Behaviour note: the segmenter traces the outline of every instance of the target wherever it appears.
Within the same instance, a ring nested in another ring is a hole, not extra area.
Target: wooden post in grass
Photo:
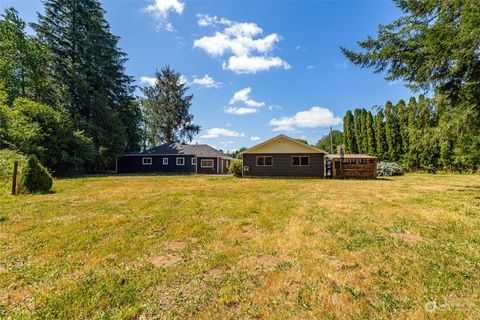
[[[16,194],[17,184],[18,165],[18,161],[15,161],[14,163],[14,167],[12,181],[12,189],[11,194],[14,195]]]

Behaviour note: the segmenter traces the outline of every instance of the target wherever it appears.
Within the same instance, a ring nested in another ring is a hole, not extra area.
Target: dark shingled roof
[[[205,144],[197,144],[193,145],[176,143],[166,143],[147,150],[139,154],[158,155],[167,154],[172,155],[176,154],[181,155],[194,155],[198,157],[217,157],[230,158],[221,151],[217,150],[210,146]]]
[[[377,157],[363,154],[343,154],[343,158],[346,159],[377,159]],[[327,154],[325,157],[329,159],[340,159],[341,155],[339,154]]]

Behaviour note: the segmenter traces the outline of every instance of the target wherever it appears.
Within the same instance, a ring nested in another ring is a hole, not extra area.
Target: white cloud
[[[194,76],[192,83],[197,84],[204,87],[211,88],[218,88],[222,86],[222,83],[220,82],[215,81],[214,79],[207,74],[206,74],[201,78],[197,78]]]
[[[227,69],[241,74],[244,73],[249,73],[254,74],[261,71],[266,71],[272,68],[282,68],[287,70],[291,68],[289,64],[278,57],[268,57],[258,56],[254,57],[243,55],[245,56],[232,56],[227,60],[229,61],[222,64],[223,69]]]
[[[302,111],[298,112],[293,116],[287,117],[283,117],[279,119],[275,119],[275,118],[270,121],[270,125],[276,127],[272,130],[277,131],[284,131],[291,132],[296,130],[296,128],[307,128],[326,127],[340,124],[342,121],[339,117],[335,117],[333,113],[328,109],[320,107],[313,107],[306,111]]]
[[[184,9],[184,3],[178,0],[154,0],[154,3],[148,5],[145,9],[146,12],[152,14],[155,18],[157,22],[159,28],[165,29],[168,31],[173,31],[174,29],[172,24],[168,20],[169,12],[175,12],[178,14],[182,14]]]
[[[275,33],[262,37],[263,29],[254,23],[244,23],[234,22],[224,18],[220,19],[206,15],[199,15],[197,21],[200,26],[204,26],[222,24],[226,26],[222,32],[217,31],[213,36],[205,36],[194,41],[194,46],[203,50],[208,54],[214,57],[220,57],[225,55],[229,55],[228,60],[223,62],[223,68],[239,73],[254,73],[269,70],[275,68],[289,69],[290,65],[279,57],[273,57],[269,55],[275,48],[276,43],[280,41],[280,36]]]
[[[157,78],[153,77],[142,76],[141,78],[140,76],[140,81],[143,85],[144,84],[151,86],[155,85],[156,81],[156,79]]]
[[[270,105],[269,107],[268,105],[268,110],[271,111],[275,110],[276,109],[280,110],[283,108],[277,105]]]
[[[251,107],[257,108],[265,105],[265,103],[256,101],[250,98],[250,94],[252,90],[250,87],[248,87],[234,93],[234,94],[229,103],[231,105],[235,104],[237,102],[241,102],[245,103],[246,106]]]
[[[309,65],[305,68],[308,69],[315,69],[315,66],[311,65]]]
[[[223,110],[226,112],[226,113],[234,115],[242,115],[256,113],[258,112],[258,109],[254,108],[244,107],[228,107]]]
[[[250,138],[251,141],[256,141],[260,140],[260,137],[256,136],[253,136],[251,137]]]
[[[246,134],[227,129],[223,128],[211,128],[213,129],[208,129],[204,135],[200,136],[202,138],[206,139],[217,138],[221,136],[230,137],[244,137],[245,135]]]
[[[219,18],[216,16],[211,16],[207,14],[197,14],[197,22],[199,26],[204,27],[216,25],[220,24],[223,25],[231,25],[232,23],[231,21],[225,18]]]
[[[265,105],[265,102],[260,102],[250,98],[250,94],[252,90],[250,87],[248,87],[234,93],[234,94],[229,103],[230,106],[224,109],[226,113],[236,115],[242,115],[256,113],[260,110],[257,109]],[[233,105],[239,102],[245,105],[240,107]]]

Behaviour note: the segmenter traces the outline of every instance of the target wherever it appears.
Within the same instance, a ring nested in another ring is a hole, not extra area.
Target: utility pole
[[[332,129],[332,125],[330,128],[330,154],[333,154],[333,140]]]

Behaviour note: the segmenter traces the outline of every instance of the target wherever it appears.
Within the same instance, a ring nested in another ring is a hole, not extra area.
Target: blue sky
[[[113,33],[121,37],[119,47],[128,54],[127,72],[134,77],[139,86],[147,86],[156,69],[169,65],[183,74],[194,95],[193,105],[191,110],[202,130],[195,140],[226,150],[248,147],[281,133],[306,139],[312,144],[328,132],[330,125],[341,130],[341,119],[347,110],[357,107],[371,108],[376,105],[382,105],[388,100],[408,99],[412,93],[400,83],[389,83],[383,79],[383,75],[349,64],[340,52],[340,45],[356,49],[356,42],[374,34],[379,24],[388,23],[402,14],[390,1],[198,1],[164,0],[139,1],[131,0],[102,0]],[[36,21],[36,12],[42,12],[41,0],[0,0],[0,9],[14,6],[27,22]]]

